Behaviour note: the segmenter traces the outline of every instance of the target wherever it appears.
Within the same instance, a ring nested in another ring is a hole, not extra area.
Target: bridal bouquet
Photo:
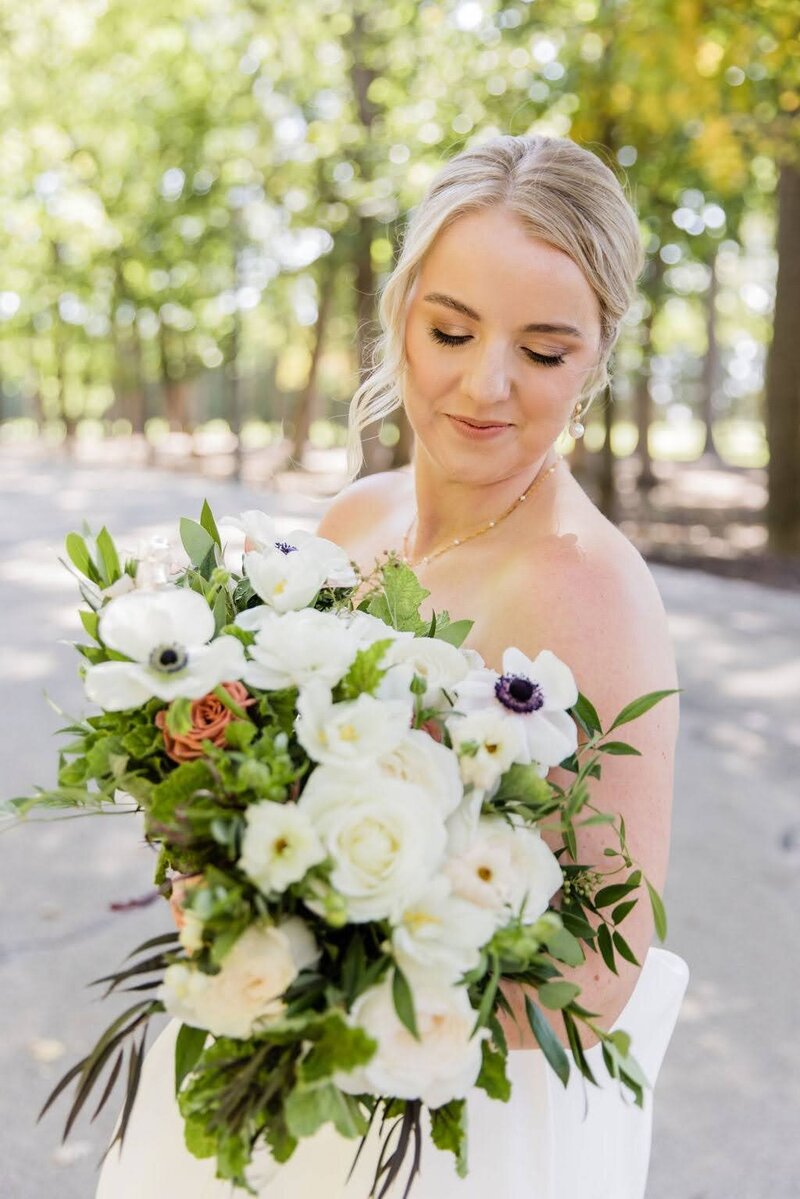
[[[105,1104],[127,1060],[125,1101],[115,1141],[123,1139],[137,1091],[149,1020],[164,1010],[182,1023],[176,1042],[175,1085],[188,1148],[197,1157],[216,1157],[217,1176],[252,1191],[247,1169],[257,1148],[281,1164],[327,1121],[345,1137],[364,1138],[377,1119],[384,1136],[372,1194],[383,1195],[407,1171],[407,1195],[419,1163],[424,1108],[434,1143],[467,1169],[466,1097],[474,1086],[501,1102],[510,1097],[502,1014],[512,1014],[501,981],[524,983],[526,1019],[550,1066],[566,1085],[571,1064],[542,1009],[560,1013],[576,1067],[594,1083],[576,1028],[581,1021],[600,1037],[605,1067],[641,1106],[646,1083],[624,1031],[600,1031],[561,970],[598,951],[611,971],[616,955],[637,962],[619,929],[646,885],[661,940],[666,923],[660,898],[627,853],[624,824],[590,803],[590,780],[601,776],[601,753],[638,753],[624,742],[608,739],[567,665],[545,649],[532,662],[517,648],[506,649],[500,675],[462,645],[472,622],[419,616],[426,593],[411,570],[394,556],[362,579],[339,547],[302,531],[281,539],[269,517],[253,510],[217,523],[206,503],[199,522],[180,521],[186,564],[172,568],[167,543],[124,565],[106,529],[94,539],[70,533],[66,547],[86,605],[79,615],[91,643],[78,645],[86,694],[101,712],[69,724],[56,787],[15,804],[140,812],[146,838],[158,852],[154,883],[177,907],[181,927],[140,945],[123,968],[97,981],[139,996],[58,1084],[44,1109],[72,1082],[76,1083],[65,1136],[94,1090]],[[585,822],[611,825],[620,843],[609,875],[577,862],[576,828]],[[671,691],[636,698],[616,717],[608,733],[645,712]],[[566,790],[545,778],[559,764],[575,777]],[[540,833],[544,826],[560,832],[565,846],[554,854]]]

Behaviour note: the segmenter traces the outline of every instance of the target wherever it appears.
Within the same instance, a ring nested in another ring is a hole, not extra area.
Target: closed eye
[[[429,326],[428,331],[433,340],[440,344],[450,346],[461,346],[471,339],[470,335],[457,336],[447,334],[435,327]],[[564,355],[548,356],[540,354],[525,347],[521,347],[530,359],[542,365],[553,367],[563,364],[565,359]]]

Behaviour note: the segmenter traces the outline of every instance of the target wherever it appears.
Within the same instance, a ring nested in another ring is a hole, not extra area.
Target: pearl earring
[[[582,403],[578,402],[575,407],[569,426],[569,433],[572,438],[577,439],[583,436],[585,431],[585,427],[580,418],[582,410]]]

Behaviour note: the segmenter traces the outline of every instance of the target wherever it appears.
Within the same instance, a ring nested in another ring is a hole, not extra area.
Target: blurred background
[[[658,1094],[651,1199],[786,1199],[796,1194],[800,1053],[789,997],[798,992],[798,960],[787,953],[800,889],[796,767],[800,730],[800,12],[799,0],[445,0],[441,3],[355,0],[32,0],[0,3],[0,499],[1,670],[7,687],[0,755],[3,799],[52,781],[58,718],[43,701],[44,689],[72,712],[82,705],[74,652],[57,639],[78,637],[77,596],[57,558],[69,529],[106,522],[127,549],[209,499],[219,515],[255,505],[311,529],[345,478],[346,405],[369,366],[379,288],[391,269],[407,216],[444,159],[496,132],[564,134],[593,149],[621,176],[639,213],[648,263],[616,353],[612,388],[591,406],[584,440],[559,444],[586,490],[647,556],[667,607],[683,686],[668,945],[688,958],[693,978]],[[3,828],[0,843],[3,930],[0,942],[3,1199],[89,1199],[110,1115],[59,1146],[58,1120],[33,1123],[47,1090],[104,1027],[113,1010],[87,1004],[84,985],[165,921],[164,911],[124,904],[147,891],[152,861],[131,823],[112,819]],[[407,462],[412,439],[398,416],[366,433],[368,471]]]

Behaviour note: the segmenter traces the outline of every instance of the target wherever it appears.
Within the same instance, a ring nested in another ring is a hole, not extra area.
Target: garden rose
[[[350,1019],[378,1042],[378,1049],[366,1065],[348,1073],[336,1074],[335,1083],[346,1092],[412,1099],[419,1098],[432,1109],[466,1095],[477,1079],[482,1063],[481,1035],[470,1038],[477,1014],[470,1005],[465,988],[440,982],[426,976],[411,974],[409,978],[413,994],[419,1039],[414,1038],[400,1021],[395,1011],[390,977],[369,989],[357,998],[351,1009]]]
[[[190,714],[192,725],[188,732],[181,734],[171,734],[166,724],[166,710],[159,711],[155,717],[155,723],[162,731],[167,755],[178,763],[202,757],[204,753],[202,742],[209,739],[216,746],[225,746],[227,726],[238,717],[215,695],[210,693],[191,703]],[[238,706],[247,706],[255,702],[241,683],[233,681],[221,684]]]
[[[412,784],[375,773],[369,774],[340,768],[318,767],[313,773],[297,805],[317,831],[333,864],[329,883],[346,905],[347,918],[355,923],[386,918],[404,895],[422,885],[438,868],[447,841],[444,820],[426,792]],[[325,914],[325,901],[306,900],[312,910]]]
[[[215,1035],[243,1039],[253,1036],[264,1024],[279,1017],[285,1008],[282,996],[301,970],[313,964],[319,957],[317,945],[307,925],[299,918],[293,917],[276,926],[260,924],[250,926],[236,941],[223,960],[220,972],[210,976],[191,964],[176,963],[167,967],[158,995],[170,1015],[193,1027],[204,1028]]]

